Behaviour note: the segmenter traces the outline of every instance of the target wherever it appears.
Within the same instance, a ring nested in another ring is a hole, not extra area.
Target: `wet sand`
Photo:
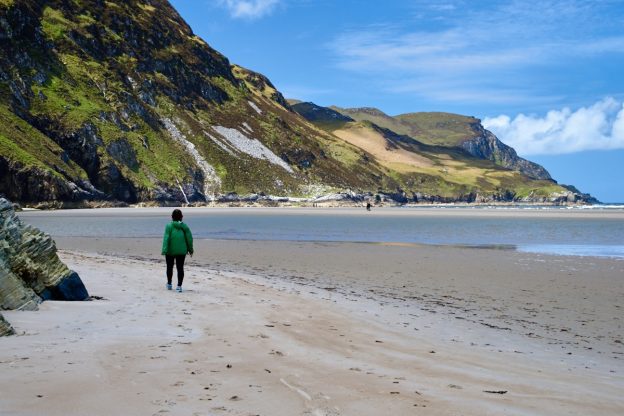
[[[441,216],[460,217],[555,218],[595,218],[624,220],[624,208],[618,209],[583,209],[579,208],[561,209],[546,206],[542,207],[536,206],[532,209],[501,205],[497,208],[465,207],[451,205],[446,207],[425,205],[414,207],[395,207],[389,206],[373,207],[372,213],[385,216],[400,217],[410,217],[415,216],[436,217]],[[366,211],[363,207],[292,207],[286,206],[272,207],[251,206],[228,207],[218,206],[180,207],[189,218],[196,214],[208,214],[213,215],[251,212],[255,215],[275,216],[302,215],[310,214],[332,216],[352,216],[371,217],[371,212]],[[69,209],[63,210],[48,210],[26,209],[19,214],[20,216],[37,215],[61,217],[94,216],[126,216],[143,217],[150,216],[168,219],[174,207],[129,207],[127,208]]]
[[[2,312],[21,335],[0,339],[0,414],[107,414],[112,413],[202,415],[413,415],[497,415],[622,414],[624,382],[622,312],[624,293],[624,260],[539,255],[505,250],[409,245],[197,240],[195,256],[187,261],[186,291],[181,294],[165,291],[159,239],[56,238],[64,260],[81,275],[91,294],[105,299],[81,303],[45,302],[38,312]]]
[[[401,318],[407,320],[438,313],[450,318],[478,324],[474,327],[500,328],[503,335],[516,334],[543,341],[541,347],[567,355],[572,352],[588,357],[587,366],[597,366],[596,360],[606,357],[624,365],[624,260],[568,256],[555,256],[516,252],[512,250],[400,244],[208,240],[197,240],[195,257],[189,259],[187,264],[200,266],[210,270],[242,274],[273,287],[320,297],[340,296],[349,304],[354,300],[399,310]],[[126,256],[162,263],[159,239],[117,239],[57,238],[57,244],[61,249],[80,250],[115,256]]]

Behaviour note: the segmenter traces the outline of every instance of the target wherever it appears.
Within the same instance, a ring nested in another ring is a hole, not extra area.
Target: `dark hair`
[[[182,221],[183,216],[181,210],[179,209],[175,209],[172,213],[172,217],[173,221]]]

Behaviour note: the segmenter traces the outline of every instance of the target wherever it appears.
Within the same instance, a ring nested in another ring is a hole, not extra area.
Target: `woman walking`
[[[172,290],[172,282],[174,261],[177,271],[177,279],[178,281],[176,289],[178,292],[182,292],[182,286],[184,275],[184,270],[183,270],[185,258],[187,253],[193,256],[193,240],[191,230],[186,224],[182,222],[183,216],[180,209],[175,209],[172,213],[172,221],[166,225],[163,239],[162,254],[166,256],[166,270],[167,282],[166,289]]]

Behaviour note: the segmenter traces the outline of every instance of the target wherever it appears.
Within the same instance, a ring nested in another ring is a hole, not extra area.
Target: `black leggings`
[[[174,260],[176,266],[177,272],[178,286],[182,286],[184,276],[184,272],[183,268],[185,259],[185,255],[178,255],[174,256],[170,255],[166,255],[166,272],[168,285],[172,283],[173,272]]]

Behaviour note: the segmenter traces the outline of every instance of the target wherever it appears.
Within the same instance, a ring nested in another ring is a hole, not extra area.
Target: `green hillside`
[[[370,158],[363,158],[360,151],[315,128],[290,110],[280,94],[265,77],[236,66],[197,37],[167,1],[81,2],[19,0],[2,6],[8,24],[0,27],[2,81],[0,85],[1,148],[0,165],[4,178],[0,192],[18,201],[104,199],[134,202],[150,200],[202,201],[230,192],[251,193],[300,194],[305,187],[317,184],[336,188],[353,187],[367,189],[395,185]],[[41,194],[27,188],[24,181],[49,183],[49,178],[58,178],[59,184]],[[19,181],[6,181],[17,176]]]
[[[427,144],[447,146],[458,146],[461,142],[477,136],[474,127],[481,122],[473,117],[441,112],[427,112],[409,113],[396,116],[389,116],[379,110],[371,108],[361,108],[347,109],[335,107],[329,107],[358,121],[368,121],[397,133],[407,135]]]
[[[522,173],[532,179],[545,180],[552,180],[550,174],[541,166],[520,157],[516,154],[515,150],[503,143],[481,125],[480,120],[473,117],[443,112],[421,112],[404,114],[392,117],[375,108],[359,108],[347,109],[335,107],[330,108],[359,121],[366,121],[400,134],[408,136],[417,140],[421,143],[452,148],[459,148],[479,159],[487,159],[502,167]]]
[[[441,112],[421,112],[417,113],[410,113],[396,116],[395,119],[404,125],[409,126],[412,132],[419,140],[425,143],[444,146],[458,146],[464,141],[473,138],[478,135],[478,131],[475,127],[479,125],[480,121],[473,117]]]
[[[59,0],[15,0],[0,2],[0,193],[15,201],[30,204],[45,202],[74,206],[94,201],[116,202],[201,203],[218,200],[229,193],[307,196],[343,191],[408,195],[426,194],[432,199],[473,200],[477,194],[488,200],[510,200],[531,195],[536,202],[543,197],[557,200],[564,191],[534,166],[518,164],[511,150],[501,147],[474,118],[438,113],[421,113],[390,117],[374,109],[331,109],[300,102],[288,102],[266,76],[234,64],[199,38],[166,0],[141,1]],[[376,136],[374,147],[352,135],[358,128]],[[427,158],[426,166],[403,160]],[[378,144],[387,145],[391,153],[380,151]]]

